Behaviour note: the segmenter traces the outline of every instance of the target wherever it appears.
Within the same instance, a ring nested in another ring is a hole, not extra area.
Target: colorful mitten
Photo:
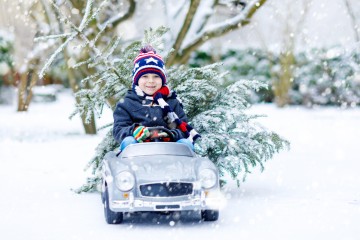
[[[138,127],[134,130],[133,135],[134,137],[137,142],[142,142],[150,136],[150,133],[147,127],[141,126]]]

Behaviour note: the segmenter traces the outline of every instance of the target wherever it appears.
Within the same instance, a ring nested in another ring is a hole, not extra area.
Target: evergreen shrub
[[[317,105],[333,105],[345,107],[360,105],[360,50],[346,51],[337,47],[327,49],[315,49],[298,53],[295,56],[296,61],[294,71],[294,75],[292,87],[289,92],[290,100],[290,104],[310,106]],[[279,58],[277,54],[258,49],[252,49],[234,50],[229,50],[220,56],[224,64],[222,68],[230,73],[226,76],[228,82],[233,82],[239,79],[247,79],[250,81],[256,80],[264,83],[269,87],[260,89],[252,94],[251,102],[274,102],[274,94],[272,91],[272,82],[280,69]],[[203,51],[194,53],[189,66],[200,66],[211,63],[213,58],[210,54]]]

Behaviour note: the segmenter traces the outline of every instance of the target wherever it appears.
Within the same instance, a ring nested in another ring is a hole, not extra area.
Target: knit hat
[[[157,54],[156,55],[156,50],[150,46],[144,46],[140,51],[139,55],[135,58],[134,62],[133,77],[133,83],[134,85],[138,85],[138,81],[142,75],[146,74],[151,73],[159,75],[162,80],[162,85],[166,85],[166,78],[165,65],[163,60],[161,56]]]

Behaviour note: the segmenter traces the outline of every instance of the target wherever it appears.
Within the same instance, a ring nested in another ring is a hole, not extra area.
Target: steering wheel
[[[151,135],[150,135],[149,139],[155,142],[159,142],[164,138],[170,138],[171,143],[172,142],[176,141],[175,140],[173,133],[168,129],[162,126],[158,126],[154,127],[147,127],[147,128],[150,132]]]

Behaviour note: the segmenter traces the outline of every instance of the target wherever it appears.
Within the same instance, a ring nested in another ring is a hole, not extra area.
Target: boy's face
[[[142,91],[146,93],[148,95],[152,95],[162,87],[162,80],[159,75],[151,73],[149,73],[141,76],[138,81],[138,85]]]

